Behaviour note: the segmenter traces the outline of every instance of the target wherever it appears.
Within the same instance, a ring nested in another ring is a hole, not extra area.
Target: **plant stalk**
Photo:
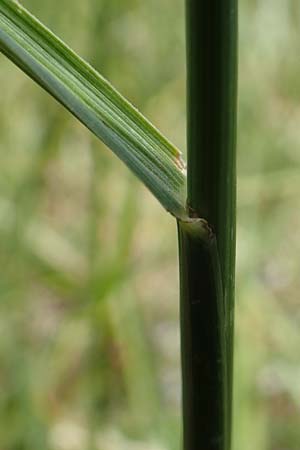
[[[233,338],[234,284],[235,262],[236,172],[235,145],[236,123],[237,57],[237,0],[186,0],[187,46],[187,101],[188,119],[187,130],[188,154],[187,181],[188,185],[187,206],[191,218],[203,218],[208,230],[206,236],[196,227],[178,221],[181,292],[181,330],[183,389],[183,450],[229,450],[231,444]]]
[[[179,246],[181,289],[181,303],[180,307],[182,354],[184,450],[209,450],[214,449],[223,450],[225,406],[224,396],[225,388],[225,372],[226,368],[224,357],[225,348],[223,323],[224,313],[222,279],[220,271],[220,264],[215,235],[207,228],[206,234],[203,235],[203,230],[198,231],[199,221],[194,224],[179,223]]]

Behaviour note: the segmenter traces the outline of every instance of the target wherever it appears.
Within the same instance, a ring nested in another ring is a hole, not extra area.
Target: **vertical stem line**
[[[229,450],[231,441],[233,333],[235,251],[236,179],[235,139],[236,127],[237,51],[237,0],[186,0],[187,46],[187,108],[188,112],[187,135],[188,146],[187,191],[187,204],[190,217],[204,217],[214,234],[213,244],[203,246],[200,242],[204,237],[196,237],[182,222],[178,222],[181,289],[183,390],[184,450]]]
[[[204,236],[196,230],[191,230],[190,226],[181,222],[178,227],[181,289],[181,303],[180,307],[183,389],[183,408],[184,450],[223,450],[225,435],[225,401],[224,397],[225,387],[225,372],[226,368],[224,356],[224,311],[222,281],[215,235]]]

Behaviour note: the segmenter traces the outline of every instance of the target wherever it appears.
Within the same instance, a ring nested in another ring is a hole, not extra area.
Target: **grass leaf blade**
[[[185,218],[185,187],[186,183],[185,166],[180,153],[171,143],[97,72],[67,46],[17,2],[12,0],[0,0],[0,51],[5,55],[62,104],[113,151],[143,182],[166,209],[175,216],[181,218]]]

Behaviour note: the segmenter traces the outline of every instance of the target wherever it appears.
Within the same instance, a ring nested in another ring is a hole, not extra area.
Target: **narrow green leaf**
[[[166,138],[125,99],[98,73],[67,46],[17,2],[12,0],[0,0],[0,51],[4,54],[61,103],[109,147],[143,182],[166,209],[175,216],[181,218],[185,218],[185,187],[186,183],[185,166],[180,153]]]

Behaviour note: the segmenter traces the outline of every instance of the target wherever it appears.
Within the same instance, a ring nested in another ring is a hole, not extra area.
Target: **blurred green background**
[[[173,220],[110,152],[60,106],[0,55],[0,262],[0,450],[180,450],[180,386],[176,228]],[[238,214],[234,450],[300,450],[300,302],[300,233],[300,5],[299,0],[240,0],[240,49],[238,155]],[[181,149],[185,150],[184,0],[23,0],[24,4],[107,77]]]

